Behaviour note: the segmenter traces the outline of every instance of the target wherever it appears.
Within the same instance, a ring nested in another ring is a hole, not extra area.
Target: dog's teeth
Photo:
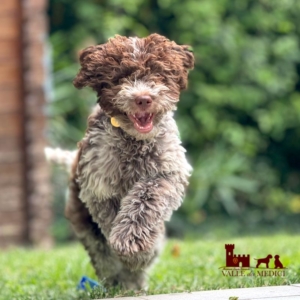
[[[130,117],[133,122],[136,129],[141,132],[147,132],[152,130],[153,126],[152,120],[153,116],[153,113],[145,112],[137,112],[135,113],[128,116]]]

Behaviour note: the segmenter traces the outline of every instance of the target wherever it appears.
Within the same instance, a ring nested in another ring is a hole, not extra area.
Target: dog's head
[[[176,104],[179,99],[180,91],[187,87],[188,70],[194,67],[194,58],[187,45],[181,46],[156,33],[144,38],[116,36],[103,45],[91,46],[82,51],[80,58],[81,68],[74,81],[75,87],[80,88],[87,86],[91,87],[97,92],[98,102],[107,115],[116,119],[122,129],[131,135],[139,139],[144,139],[155,135],[159,123],[165,113],[176,109]]]

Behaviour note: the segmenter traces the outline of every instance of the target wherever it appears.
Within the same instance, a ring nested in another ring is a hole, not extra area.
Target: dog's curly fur
[[[118,36],[109,40],[106,44],[89,47],[80,54],[81,68],[73,84],[78,88],[89,86],[97,92],[99,104],[88,119],[88,126],[85,136],[78,146],[77,156],[73,165],[70,186],[69,199],[66,206],[66,216],[71,222],[76,233],[88,252],[99,279],[105,279],[107,285],[119,284],[128,289],[139,289],[145,287],[145,271],[151,264],[159,253],[164,236],[164,222],[170,219],[173,210],[177,209],[181,204],[191,171],[191,168],[185,157],[185,151],[181,144],[172,111],[176,109],[180,91],[186,88],[188,71],[193,68],[194,62],[193,54],[188,50],[188,46],[180,46],[164,37],[154,33],[146,38],[130,38]],[[112,116],[121,127],[114,127],[111,123]]]

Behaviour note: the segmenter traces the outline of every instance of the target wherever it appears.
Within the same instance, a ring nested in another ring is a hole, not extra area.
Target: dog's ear
[[[91,46],[81,51],[79,58],[81,68],[73,81],[74,86],[79,89],[87,86],[96,89],[98,81],[97,74],[101,68],[102,63],[103,59],[103,45],[98,45],[96,46]]]
[[[178,45],[174,43],[173,50],[176,51],[177,55],[179,55],[181,58],[183,62],[183,65],[185,69],[189,70],[194,68],[194,57],[191,46],[186,45]]]
[[[185,54],[184,65],[185,68],[190,70],[194,68],[195,58],[194,60],[194,55],[192,51],[192,48],[190,46],[184,45],[182,47],[184,51]]]

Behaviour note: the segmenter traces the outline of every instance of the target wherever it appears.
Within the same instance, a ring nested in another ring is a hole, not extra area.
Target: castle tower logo
[[[226,267],[242,267],[247,268],[245,267],[250,267],[250,254],[244,255],[235,255],[234,253],[234,249],[235,245],[233,244],[225,244],[226,254]]]
[[[250,265],[250,254],[234,254],[235,244],[225,244],[225,251],[226,265],[218,269],[222,269],[222,274],[225,276],[278,276],[282,277],[285,276],[285,268],[280,260],[280,256],[278,254],[274,255],[274,260],[272,254],[268,254],[262,258],[254,258],[256,263],[255,267]]]

